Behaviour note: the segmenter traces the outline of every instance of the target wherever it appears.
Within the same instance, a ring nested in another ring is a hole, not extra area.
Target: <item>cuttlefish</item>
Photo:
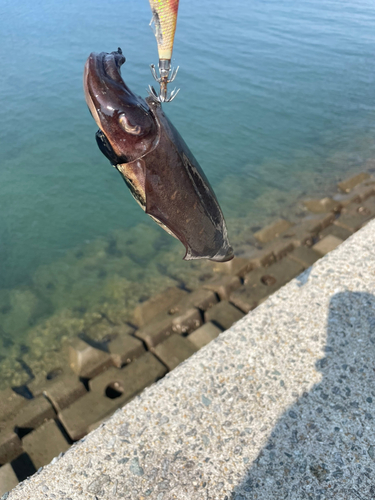
[[[146,213],[166,231],[180,240],[186,249],[185,260],[208,258],[214,261],[224,262],[233,258],[233,250],[229,243],[225,221],[217,199],[204,173],[183,139],[164,113],[161,104],[151,97],[144,99],[134,94],[125,83],[121,76],[120,68],[125,61],[122,50],[109,53],[92,53],[86,63],[84,73],[84,88],[87,105],[99,128],[96,137],[99,148],[121,174],[135,199]]]

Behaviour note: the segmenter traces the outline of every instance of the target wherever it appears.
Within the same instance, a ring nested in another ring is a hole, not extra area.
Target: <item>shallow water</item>
[[[23,383],[25,373],[13,377],[16,358],[37,371],[65,341],[102,314],[125,320],[134,304],[173,282],[193,287],[208,272],[204,264],[182,262],[183,248],[144,216],[117,173],[97,149],[94,138],[96,127],[86,107],[82,90],[82,65],[91,51],[111,51],[121,46],[128,60],[122,73],[130,88],[145,97],[147,84],[152,83],[148,65],[157,61],[156,43],[148,24],[151,17],[148,1],[109,0],[104,8],[99,0],[58,3],[42,0],[13,2],[6,0],[0,4],[1,59],[0,90],[2,117],[0,124],[0,203],[0,372],[4,383]],[[181,1],[174,56],[174,61],[181,66],[176,83],[182,90],[175,101],[164,108],[202,165],[217,194],[227,220],[230,237],[239,246],[248,231],[281,214],[288,214],[302,194],[326,194],[338,179],[366,167],[366,160],[375,157],[374,144],[375,121],[374,88],[375,6],[371,0],[332,0],[322,3],[317,0],[252,1],[232,0],[229,12],[226,1]]]

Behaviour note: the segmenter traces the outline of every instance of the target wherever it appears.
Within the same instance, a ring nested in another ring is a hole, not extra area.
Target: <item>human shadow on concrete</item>
[[[274,428],[266,445],[252,464],[242,482],[233,490],[231,498],[235,500],[255,499],[259,500],[288,499],[315,499],[366,500],[375,499],[375,297],[369,293],[343,292],[331,297],[327,326],[327,339],[324,358],[317,362],[317,367],[323,374],[322,380],[285,412]]]

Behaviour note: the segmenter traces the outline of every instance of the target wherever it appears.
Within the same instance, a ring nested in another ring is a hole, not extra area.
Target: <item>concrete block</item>
[[[345,214],[340,217],[340,220],[337,220],[335,223],[336,226],[343,228],[352,233],[355,232],[360,229],[365,222],[369,220],[370,219],[365,217],[365,218],[358,215],[346,214]]]
[[[278,237],[267,244],[265,248],[270,250],[273,254],[275,262],[276,261],[280,260],[284,257],[294,249],[294,245],[293,241],[289,238],[282,238]]]
[[[309,216],[305,218],[306,222],[311,224],[310,225],[310,230],[311,234],[315,235],[316,233],[321,231],[335,221],[336,215],[333,213],[327,213],[329,214],[325,214],[313,216]]]
[[[117,408],[121,407],[145,388],[163,376],[167,370],[149,351],[147,353],[123,368],[119,369],[113,367],[89,381],[90,392],[65,409],[58,413],[58,418],[73,441],[83,437],[91,426],[103,420],[113,413]]]
[[[361,202],[361,206],[369,210],[374,217],[375,213],[375,196],[372,196]]]
[[[114,326],[105,318],[100,319],[102,320],[97,321],[88,327],[83,331],[84,336],[94,342],[99,343],[97,344],[105,343],[111,340],[116,337],[116,333],[114,330]]]
[[[287,257],[282,260],[265,269],[258,269],[245,275],[245,285],[253,285],[254,287],[261,286],[271,286],[276,285],[277,289],[284,285],[303,271],[304,269],[303,265],[300,264]]]
[[[315,213],[319,213],[336,212],[340,211],[341,207],[340,203],[338,201],[328,197],[321,199],[314,199],[304,200],[303,204],[310,212]]]
[[[368,200],[364,202],[356,203],[356,202],[349,205],[343,209],[341,216],[336,220],[338,220],[344,215],[349,214],[351,215],[362,214],[365,216],[370,216],[372,211],[370,207],[365,207],[366,202],[368,205]]]
[[[238,251],[238,259],[242,259],[242,263],[246,263],[246,265],[243,264],[239,265],[235,273],[231,273],[236,275],[241,278],[247,273],[254,269],[262,266],[266,267],[274,262],[274,256],[272,250],[272,248],[268,248],[266,244],[264,248],[255,247],[251,245],[246,245],[243,247],[236,247],[236,251]],[[230,264],[228,263],[222,263],[225,264]]]
[[[10,419],[20,411],[22,407],[26,404],[28,400],[16,393],[10,388],[0,392],[0,423]]]
[[[315,235],[311,231],[312,225],[311,221],[304,221],[298,224],[297,224],[281,235],[280,237],[288,241],[292,242],[294,248],[301,245],[312,246]],[[318,232],[316,230],[316,235]]]
[[[85,395],[87,391],[82,382],[74,374],[62,376],[47,382],[44,388],[43,393],[52,404],[56,411],[58,412],[70,405],[79,398]]]
[[[339,245],[344,241],[332,235],[328,235],[313,246],[312,249],[320,255],[323,256],[325,255],[339,246]]]
[[[215,292],[219,296],[221,300],[225,300],[229,298],[230,295],[233,291],[241,286],[241,279],[237,276],[219,276],[214,278],[202,286],[206,289]]]
[[[44,370],[36,374],[36,375],[31,381],[27,383],[27,387],[33,397],[37,397],[43,393],[47,385],[49,385],[53,380],[55,381],[61,377],[66,373],[75,376],[69,366],[65,372],[63,368],[55,366],[57,367],[47,374]]]
[[[200,288],[185,296],[181,301],[170,309],[169,312],[173,314],[174,313],[182,312],[188,309],[197,308],[203,311],[208,309],[218,302],[218,299],[216,295],[213,291],[202,288]]]
[[[70,446],[62,433],[55,420],[49,420],[32,432],[24,437],[22,441],[24,450],[28,454],[37,470],[41,467],[49,464],[54,457],[58,456],[60,452],[65,452]]]
[[[236,275],[240,277],[252,270],[255,266],[249,259],[245,257],[235,257],[231,260],[223,263],[217,262],[212,262],[212,266],[214,271],[221,274],[228,275]]]
[[[176,304],[188,296],[188,292],[176,287],[170,287],[139,305],[135,309],[133,319],[134,324],[140,327],[148,324],[162,313],[166,313]]]
[[[106,318],[101,319],[101,320],[94,323],[83,331],[82,338],[83,340],[97,348],[106,351],[107,344],[115,339],[121,335],[131,335],[135,332],[135,328],[125,323],[117,324],[113,324],[109,322]]]
[[[338,188],[344,193],[348,193],[353,190],[353,188],[370,178],[370,174],[363,172],[343,181],[339,183],[338,184]]]
[[[91,378],[105,370],[112,365],[112,359],[109,353],[91,346],[79,338],[75,338],[70,342],[69,351],[70,367],[76,374],[84,378]]]
[[[179,365],[179,364],[192,355],[198,350],[196,346],[191,343],[188,339],[183,337],[179,335],[173,335],[167,339],[153,349],[153,352],[162,362],[169,370],[172,370]]]
[[[230,298],[231,302],[239,309],[245,313],[247,313],[255,308],[263,300],[277,289],[274,287],[269,287],[263,286],[255,287],[251,285],[244,285],[234,292],[232,294]]]
[[[282,285],[278,283],[278,279],[273,275],[278,271],[280,266],[292,261],[284,259],[277,264],[274,264],[268,268],[260,268],[248,273],[245,277],[245,284],[231,295],[230,299],[232,303],[242,311],[246,313],[253,309],[267,297],[275,291]]]
[[[19,482],[15,473],[11,465],[8,463],[0,467],[0,496],[2,496],[6,493],[13,489]]]
[[[173,316],[166,313],[154,318],[152,323],[147,324],[135,332],[135,336],[144,342],[145,342],[148,348],[154,347],[162,341],[173,333]]]
[[[324,215],[313,215],[305,217],[301,222],[291,227],[291,228],[280,235],[280,239],[283,239],[287,242],[292,242],[293,247],[304,246],[312,246],[314,239],[323,228],[326,227],[333,222],[335,218],[335,214],[330,214]]]
[[[114,399],[110,399],[95,392],[88,392],[86,395],[76,401],[71,405],[58,413],[58,418],[70,438],[74,441],[81,439],[88,431],[89,426],[107,417],[115,411],[118,407],[122,406],[123,402],[122,398]]]
[[[138,393],[143,389],[163,376],[166,372],[165,368],[149,351],[142,356],[123,368],[119,369],[113,367],[93,379],[89,383],[90,392],[91,391],[104,396],[108,388],[117,383],[118,384],[115,389],[121,392],[121,398],[126,400]]]
[[[360,195],[356,193],[356,190],[354,190],[350,193],[346,194],[339,193],[334,195],[333,198],[335,201],[339,202],[342,208],[346,208],[349,204],[354,203],[360,203],[361,199]]]
[[[222,330],[211,322],[207,322],[199,328],[194,332],[190,334],[187,338],[197,349],[199,349],[206,345],[214,339],[220,334]]]
[[[368,181],[353,189],[352,194],[353,194],[357,195],[360,199],[361,203],[362,202],[375,195],[375,182],[373,181]]]
[[[354,233],[351,230],[344,228],[335,224],[332,224],[326,228],[322,231],[319,233],[320,238],[324,238],[326,236],[331,235],[336,237],[342,240],[346,239]]]
[[[253,234],[254,236],[260,243],[267,243],[278,236],[285,231],[289,229],[292,225],[288,220],[280,219]]]
[[[135,336],[144,341],[148,347],[153,347],[162,341],[174,332],[179,333],[190,333],[199,327],[202,323],[202,316],[200,310],[206,310],[219,301],[216,294],[212,291],[201,288],[191,293],[187,293],[182,300],[170,308],[168,312],[163,313],[154,318],[152,322],[135,332]]]
[[[142,342],[138,339],[128,334],[120,335],[108,344],[108,349],[113,361],[114,366],[119,368],[126,364],[130,363],[132,361],[145,353],[145,348]]]
[[[14,417],[13,421],[18,430],[23,434],[42,425],[46,420],[53,419],[56,415],[51,403],[42,395],[40,395],[33,399],[29,400],[27,404],[18,415]]]
[[[289,255],[291,259],[299,263],[306,269],[315,263],[321,256],[314,251],[310,247],[300,246],[293,250]]]
[[[199,310],[195,308],[191,308],[180,313],[171,314],[165,313],[158,316],[150,323],[141,328],[135,332],[135,336],[144,342],[145,342],[148,348],[154,347],[175,332],[182,333],[189,333],[200,326],[202,323],[201,314]]]
[[[238,309],[227,301],[222,301],[217,304],[210,309],[205,313],[205,319],[207,322],[210,321],[219,326],[225,330],[231,327],[233,323],[239,320],[243,317],[243,312]]]
[[[7,425],[0,428],[0,466],[12,460],[18,456],[23,452],[22,444],[20,439],[16,433],[11,425]]]
[[[264,248],[262,249],[253,250],[245,255],[249,260],[250,271],[257,268],[262,266],[266,267],[270,265],[274,262],[274,255],[272,249],[268,248]],[[240,276],[243,277],[243,275]]]
[[[135,330],[135,328],[134,327],[124,323],[121,324],[113,326],[113,331],[115,334],[117,339],[117,336],[126,335],[133,335]]]
[[[239,289],[232,293],[230,299],[233,304],[246,313],[253,309],[273,293],[292,279],[300,274],[304,269],[304,265],[292,259],[288,256],[267,268],[263,268],[257,269],[249,273],[245,277],[245,284]]]
[[[172,321],[172,329],[174,333],[184,334],[189,333],[197,329],[202,323],[202,316],[200,311],[195,308],[191,308],[184,312],[175,316]]]
[[[375,216],[375,206],[369,202],[371,201],[368,200],[360,204],[353,203],[347,206],[340,216],[335,222],[335,224],[348,230],[354,232],[361,228],[363,224]]]

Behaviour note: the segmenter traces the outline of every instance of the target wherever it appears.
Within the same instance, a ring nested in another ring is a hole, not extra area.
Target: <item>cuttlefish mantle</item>
[[[186,248],[185,260],[204,258],[221,262],[227,261],[233,258],[233,250],[229,243],[225,221],[217,199],[204,173],[183,139],[164,113],[161,104],[150,97],[144,99],[132,93],[121,76],[120,69],[125,60],[121,50],[110,53],[92,53],[86,62],[84,74],[84,86],[86,101],[93,117],[99,128],[96,137],[100,149],[121,174],[134,197],[146,213],[150,216],[168,232],[180,240]]]

